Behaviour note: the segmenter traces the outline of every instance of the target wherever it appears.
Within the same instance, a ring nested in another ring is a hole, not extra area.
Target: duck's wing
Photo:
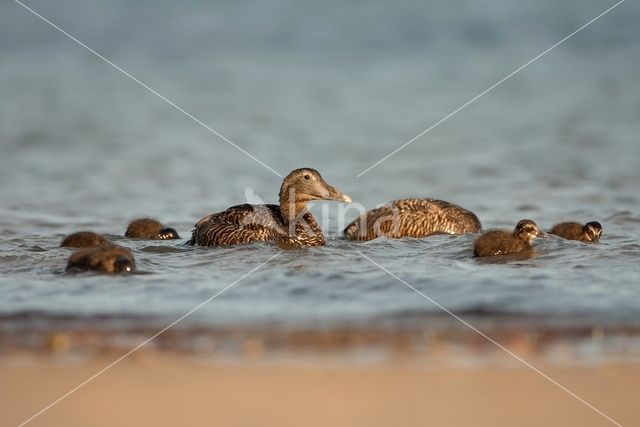
[[[245,243],[256,241],[272,241],[276,234],[284,232],[282,215],[279,206],[266,204],[260,205],[243,204],[231,207],[224,211],[206,216],[197,222],[190,241],[192,245],[212,246],[217,245],[229,245]]]
[[[582,225],[578,223],[574,222],[563,222],[565,223],[560,223],[553,226],[549,233],[571,240],[580,240],[582,237]]]
[[[502,230],[491,230],[484,233],[475,240],[473,246],[473,254],[475,257],[496,256],[505,253],[505,241],[510,242],[512,241],[510,233]]]
[[[418,238],[436,234],[461,234],[478,231],[481,227],[480,221],[475,214],[457,205],[445,201],[433,199],[420,199],[414,198],[397,200],[367,212],[347,226],[344,231],[345,236],[352,240],[369,240],[384,236],[391,238],[412,237]]]
[[[474,241],[474,249],[473,253],[475,257],[496,256],[519,254],[522,260],[533,256],[532,247],[528,242],[514,236],[512,231],[504,230],[491,230],[484,233]]]

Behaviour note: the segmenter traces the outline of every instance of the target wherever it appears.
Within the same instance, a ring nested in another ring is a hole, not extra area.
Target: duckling
[[[175,229],[165,226],[157,220],[149,218],[140,218],[132,221],[129,225],[125,233],[125,237],[158,240],[180,239],[180,237]]]
[[[74,270],[79,270],[84,271],[91,270],[104,273],[110,273],[133,272],[135,269],[135,262],[132,253],[128,250],[122,247],[110,243],[106,243],[98,246],[85,248],[80,249],[69,257],[66,269],[67,271]]]
[[[330,200],[351,203],[351,198],[327,183],[315,169],[307,168],[294,169],[283,180],[279,194],[279,205],[271,204],[245,204],[233,206],[224,211],[206,216],[196,223],[190,242],[191,245],[211,246],[240,244],[258,241],[272,241],[284,248],[294,248],[306,246],[320,246],[326,244],[323,232],[308,209],[308,202],[319,200]]]
[[[393,201],[363,214],[347,226],[344,230],[345,237],[351,240],[370,240],[383,236],[391,238],[413,237],[418,238],[436,234],[461,234],[480,231],[481,223],[475,214],[457,205],[445,201],[433,199],[409,198]]]
[[[569,240],[575,240],[587,243],[598,243],[603,231],[601,224],[595,220],[582,225],[576,222],[565,222],[554,225],[549,232],[549,234],[557,235]]]
[[[532,249],[532,242],[537,237],[544,237],[544,233],[541,232],[535,222],[527,219],[523,219],[517,223],[516,227],[512,232],[507,230],[491,230],[484,233],[475,240],[473,253],[475,257],[479,257],[494,256],[508,254],[514,254]]]
[[[109,241],[101,235],[91,231],[79,231],[81,232],[76,232],[69,235],[64,238],[61,244],[61,247],[72,247],[79,248],[95,246],[103,244]]]

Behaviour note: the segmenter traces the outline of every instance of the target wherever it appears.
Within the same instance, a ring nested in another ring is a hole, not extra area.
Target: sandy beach
[[[177,354],[141,353],[126,359],[30,422],[34,426],[106,426],[125,425],[148,426],[206,425],[245,426],[261,425],[268,426],[343,426],[436,425],[459,426],[524,426],[557,425],[602,426],[614,424],[528,368],[521,366],[435,366],[416,360],[354,365],[342,362],[252,362],[224,363]],[[113,361],[114,357],[93,357],[86,360],[60,360],[52,356],[14,355],[0,359],[0,417],[2,426],[18,425],[47,405]],[[605,363],[579,366],[538,366],[547,374],[622,425],[636,425],[640,420],[637,409],[640,378],[640,363]]]
[[[51,319],[46,325],[28,319],[4,320],[0,335],[0,426],[19,425],[126,354],[120,361],[25,425],[58,427],[134,425],[139,426],[252,426],[256,425],[275,426],[387,426],[391,425],[502,426],[576,425],[583,426],[635,425],[640,419],[637,394],[640,377],[637,330],[625,329],[544,328],[526,320],[519,328],[516,321],[489,322],[482,325],[503,349],[468,330],[453,329],[445,321],[438,330],[436,319],[430,319],[431,330],[416,328],[390,329],[361,326],[320,329],[283,329],[265,324],[262,328],[202,329],[179,328],[165,332],[143,346],[137,347],[153,334],[151,326],[98,327],[98,320]],[[525,365],[523,359],[565,388],[568,392]]]

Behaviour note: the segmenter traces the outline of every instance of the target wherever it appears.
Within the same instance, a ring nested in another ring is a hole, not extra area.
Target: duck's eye
[[[310,175],[309,174],[305,174],[304,177],[304,179],[308,180],[310,179]]]

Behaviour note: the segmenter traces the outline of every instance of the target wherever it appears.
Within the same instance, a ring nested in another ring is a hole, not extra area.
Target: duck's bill
[[[351,197],[343,193],[335,187],[329,186],[329,188],[328,195],[324,197],[325,199],[348,203],[351,203],[352,201]]]
[[[338,198],[334,199],[334,200],[346,203],[352,203],[352,201],[351,197],[345,194],[341,194]]]

